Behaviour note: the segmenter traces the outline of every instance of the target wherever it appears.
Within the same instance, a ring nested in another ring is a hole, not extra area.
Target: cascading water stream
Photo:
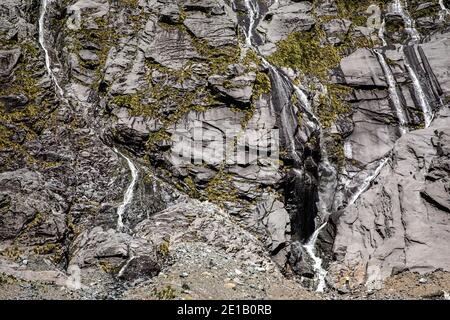
[[[299,99],[301,103],[304,107],[304,111],[309,114],[319,128],[321,128],[321,124],[319,119],[318,118],[314,113],[312,110],[310,103],[307,97],[303,91],[303,90],[293,83],[292,84],[297,96]]]
[[[286,144],[289,144],[288,148],[296,161],[300,161],[300,158],[297,153],[296,146],[295,131],[296,133],[296,124],[294,123],[295,115],[289,104],[290,99],[289,94],[290,90],[288,81],[277,69],[270,64],[264,59],[263,60],[264,65],[269,68],[272,78],[273,83],[273,87],[276,91],[276,99],[278,99],[280,104],[283,104],[280,113],[280,118],[283,124],[281,127]]]
[[[120,231],[124,228],[123,219],[123,215],[125,211],[131,202],[133,198],[135,185],[137,181],[138,174],[138,170],[132,161],[127,157],[123,154],[119,152],[115,147],[114,150],[115,152],[126,160],[132,175],[132,179],[123,197],[123,201],[117,210],[117,230]]]
[[[45,18],[47,11],[48,0],[42,0],[41,5],[41,10],[39,20],[39,43],[44,52],[45,60],[45,64],[47,72],[50,78],[57,90],[60,98],[64,99],[64,92],[54,74],[51,67],[51,61],[48,49],[47,49],[44,37],[45,31],[44,25],[45,21]]]
[[[388,86],[389,95],[396,111],[397,117],[399,121],[401,135],[405,134],[408,130],[407,129],[407,123],[403,108],[398,93],[397,88],[397,84],[393,74],[382,53],[377,50],[373,50],[377,56],[383,70],[384,75],[385,75]]]
[[[325,228],[328,222],[324,222],[319,228],[317,228],[308,241],[303,247],[313,260],[314,262],[313,267],[315,274],[318,279],[318,283],[316,288],[316,292],[323,292],[326,286],[325,277],[326,279],[327,272],[322,266],[322,259],[316,255],[315,246],[319,235],[323,228]]]
[[[321,231],[327,226],[330,213],[327,206],[327,201],[325,201],[323,192],[319,191],[318,211],[321,215],[323,223],[317,228],[303,247],[314,262],[312,266],[315,272],[315,276],[317,279],[317,283],[316,292],[323,293],[326,286],[325,277],[326,279],[327,272],[322,265],[323,261],[318,255],[316,251],[316,242]],[[329,162],[325,147],[322,145],[323,137],[322,130],[320,129],[320,147],[322,152],[319,170],[323,175],[324,172],[328,173],[328,178],[324,179],[320,176],[320,185],[324,188],[325,194],[329,189],[327,184],[333,184],[334,188],[337,177],[337,173],[335,168]]]
[[[446,16],[450,15],[450,13],[449,9],[447,9],[445,5],[443,0],[439,0],[439,4],[441,9],[440,15],[440,19],[442,20],[445,19]]]
[[[132,250],[130,256],[130,257],[119,271],[117,274],[118,279],[119,278],[122,277],[123,274],[128,267],[131,262],[131,261],[135,259],[135,257],[132,252]]]
[[[380,38],[382,42],[382,46],[385,47],[388,45],[386,41],[384,36],[385,30],[385,23],[386,23],[384,19],[383,20],[378,33],[378,37]]]
[[[377,50],[373,50],[377,56],[384,73],[388,86],[388,90],[390,98],[393,104],[396,111],[397,117],[399,121],[400,132],[403,136],[407,131],[407,123],[406,119],[400,98],[397,89],[397,84],[394,76],[382,53]],[[384,19],[379,30],[378,36],[382,42],[384,48],[388,45],[384,36],[385,28],[385,21]]]
[[[378,165],[374,171],[373,174],[369,176],[365,179],[364,180],[361,185],[352,197],[348,203],[347,206],[354,204],[358,199],[370,186],[372,182],[373,181],[374,181],[381,171],[390,158],[390,156],[388,156],[380,160],[380,161]]]
[[[246,7],[249,13],[248,17],[249,19],[249,25],[248,30],[246,34],[246,43],[248,47],[252,47],[252,39],[255,22],[257,20],[259,13],[259,6],[257,1],[251,0],[244,0],[245,7]]]
[[[394,105],[399,119],[401,132],[406,134],[407,130],[406,125],[407,124],[397,90],[397,84],[390,68],[381,52],[377,50],[374,50],[380,62],[387,80],[389,88],[389,93]],[[433,117],[432,112],[422,88],[419,80],[414,70],[405,59],[405,65],[413,82],[414,87],[425,116],[425,125],[429,126]],[[350,199],[346,206],[354,204],[359,198],[370,186],[373,181],[377,178],[381,171],[388,162],[390,158],[390,154],[378,161],[378,164],[372,174],[366,177],[357,190]],[[392,12],[401,16],[407,27],[407,31],[411,36],[411,42],[414,43],[421,40],[418,32],[414,27],[414,22],[403,8],[402,4],[400,0],[395,0],[392,8]],[[385,20],[383,20],[378,35],[384,47],[386,47],[387,43],[384,36],[385,30]]]
[[[415,94],[424,115],[425,127],[429,127],[431,123],[434,116],[432,109],[428,101],[421,83],[417,74],[415,70],[411,65],[406,56],[405,55],[404,63],[412,81],[413,86]],[[407,45],[412,45],[419,42],[421,39],[419,32],[415,29],[414,24],[415,26],[414,20],[410,16],[408,12],[403,8],[401,0],[395,0],[392,7],[393,13],[401,16],[406,26],[406,30],[411,36],[411,40]],[[441,7],[444,11],[447,10],[442,0],[438,3],[440,3]]]
[[[316,229],[307,242],[303,247],[314,263],[312,266],[314,270],[317,281],[316,292],[323,292],[325,287],[325,279],[327,272],[322,266],[322,260],[316,253],[315,248],[319,233],[322,231],[327,224],[327,220],[329,216],[328,210],[320,192],[319,193],[319,199],[318,208],[324,222],[320,227]],[[321,145],[322,159],[320,165],[320,172],[332,172],[332,176],[336,177],[336,172],[333,166],[329,162],[325,149],[322,145],[323,139],[324,141],[322,128],[319,120],[316,115],[312,112],[310,104],[304,92],[297,86],[291,82],[288,83],[294,88],[296,94],[303,106],[303,110],[311,116],[318,128],[320,133],[319,141]],[[280,82],[286,85],[289,80],[283,73],[271,65],[263,58],[263,61],[271,71],[273,80],[276,84]],[[291,146],[293,155],[298,159],[300,159],[296,152],[295,148],[294,131],[286,132],[286,127],[292,128],[289,122],[285,122],[283,127],[284,132],[290,137],[290,141],[294,141]],[[287,115],[289,103],[283,106],[282,119],[286,119],[285,121],[292,118],[293,115]],[[288,92],[287,88],[283,88],[283,92]],[[293,170],[298,174],[302,174],[297,170]],[[334,181],[333,177],[331,180]]]
[[[417,99],[421,107],[422,111],[424,115],[425,125],[426,128],[429,127],[432,121],[434,116],[431,108],[429,104],[424,91],[422,87],[418,77],[416,73],[412,67],[407,60],[408,59],[404,59],[404,64],[411,78],[415,93]]]
[[[68,103],[64,96],[64,91],[59,84],[57,79],[52,70],[50,57],[48,49],[47,49],[44,35],[45,33],[45,18],[47,11],[48,4],[52,0],[42,0],[41,5],[41,10],[39,20],[39,42],[44,52],[45,58],[45,63],[46,69],[48,74],[55,86],[61,99],[67,103]],[[138,170],[130,159],[121,153],[114,147],[114,152],[119,155],[126,159],[132,175],[132,180],[125,193],[124,198],[122,204],[118,207],[117,212],[118,217],[117,222],[117,229],[120,231],[123,227],[123,222],[122,218],[125,211],[128,206],[133,198],[133,194],[138,175]]]
[[[319,119],[313,112],[307,97],[303,91],[297,86],[280,70],[272,65],[260,55],[264,66],[269,69],[272,77],[273,85],[273,89],[276,93],[276,97],[280,103],[284,102],[281,111],[280,117],[283,124],[282,128],[284,137],[286,137],[286,141],[290,144],[289,148],[293,156],[296,160],[300,160],[300,156],[297,153],[295,140],[296,126],[294,126],[295,113],[289,106],[290,96],[293,89],[304,110],[315,123],[313,127],[317,126],[320,132],[320,144],[323,140],[322,129]],[[314,262],[313,266],[318,282],[316,292],[324,292],[326,271],[322,266],[322,259],[316,255],[315,246],[319,234],[327,224],[327,221],[318,228],[313,233],[307,243],[303,245],[304,249],[311,257]],[[258,5],[252,0],[246,0],[244,3],[249,13],[249,23],[248,30],[245,34],[247,47],[252,48],[258,53],[258,49],[253,47],[252,36],[255,25],[255,21],[259,18]],[[334,167],[329,162],[324,147],[321,146],[322,156],[322,160],[320,166],[329,172],[336,174]],[[322,214],[322,217],[325,222],[330,215],[319,194],[319,201],[318,208]],[[294,170],[295,174],[300,174],[298,170]],[[272,5],[278,3],[275,0]]]
[[[405,28],[407,32],[410,36],[411,38],[411,42],[416,43],[420,41],[420,35],[418,31],[416,30],[414,21],[410,16],[409,14],[404,8],[401,0],[394,0],[394,2],[392,5],[392,13],[396,14],[402,17],[403,20],[405,24]]]
[[[310,110],[308,101],[302,90],[293,84],[291,80],[281,71],[266,60],[263,56],[259,54],[259,50],[253,46],[253,39],[255,24],[260,17],[260,8],[257,0],[245,0],[244,4],[249,14],[249,22],[248,29],[245,33],[246,39],[246,46],[258,53],[263,63],[264,67],[268,68],[272,76],[273,85],[276,89],[277,94],[277,98],[282,106],[280,117],[284,125],[282,127],[283,133],[286,138],[286,143],[289,144],[288,148],[291,152],[295,160],[299,161],[300,157],[297,153],[296,146],[296,140],[295,136],[296,130],[296,126],[293,122],[296,117],[295,113],[289,105],[292,88],[294,88],[306,112],[315,119],[317,119]],[[272,5],[276,4],[279,1],[274,1]]]
[[[307,242],[307,243],[302,246],[314,262],[313,267],[317,281],[316,292],[322,293],[326,286],[325,278],[328,272],[322,266],[323,260],[317,255],[316,248],[316,242],[321,231],[327,226],[330,213],[327,205],[328,201],[326,201],[324,193],[331,189],[334,189],[337,178],[337,172],[334,166],[329,161],[328,155],[325,146],[323,145],[324,139],[322,127],[321,123],[317,116],[313,112],[306,96],[302,90],[293,84],[295,90],[300,100],[305,107],[305,111],[309,113],[319,127],[319,136],[321,155],[321,161],[319,165],[319,172],[321,172],[320,181],[320,187],[324,187],[324,192],[322,192],[319,187],[317,207],[323,222],[320,227],[316,229]],[[328,177],[323,177],[325,172]],[[330,183],[333,187],[329,188]]]

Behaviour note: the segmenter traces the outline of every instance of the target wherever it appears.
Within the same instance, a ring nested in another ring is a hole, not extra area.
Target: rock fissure
[[[317,290],[327,297],[354,296],[368,289],[380,289],[395,277],[407,277],[406,270],[427,274],[439,269],[448,272],[449,207],[448,133],[450,82],[448,75],[448,15],[445,1],[426,4],[400,0],[378,3],[379,18],[371,19],[366,3],[340,0],[298,1],[228,0],[174,1],[42,0],[39,7],[24,0],[1,3],[0,44],[0,271],[22,280],[51,279],[40,270],[67,273],[59,283],[83,298],[175,298],[203,297],[212,289],[226,297],[281,297],[292,286],[294,296]],[[265,139],[278,129],[279,136]],[[32,292],[21,287],[24,295]]]

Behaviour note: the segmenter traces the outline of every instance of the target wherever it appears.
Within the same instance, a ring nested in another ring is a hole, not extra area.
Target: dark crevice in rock
[[[450,203],[449,206],[445,206],[439,202],[434,199],[429,195],[425,192],[421,191],[423,192],[420,192],[421,197],[425,200],[430,204],[440,210],[445,212],[450,213]]]
[[[419,54],[424,68],[425,68],[425,74],[428,78],[432,85],[433,92],[435,96],[436,99],[438,100],[440,96],[442,96],[443,92],[441,86],[438,81],[436,76],[422,47],[419,46],[418,49]]]

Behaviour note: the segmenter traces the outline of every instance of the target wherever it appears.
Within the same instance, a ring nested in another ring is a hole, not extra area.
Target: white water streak
[[[322,267],[322,260],[316,253],[316,243],[320,233],[326,226],[328,222],[324,222],[319,228],[315,230],[311,237],[308,241],[303,247],[305,250],[314,261],[313,268],[315,272],[318,282],[316,292],[321,292],[325,291],[326,283],[325,279],[327,275],[327,271]],[[385,165],[389,161],[389,156],[381,160],[374,172],[364,180],[361,186],[353,196],[349,203],[349,205],[353,204],[370,186],[370,185],[378,176]],[[327,220],[326,212],[324,210],[324,220]],[[325,164],[328,162],[326,160]]]
[[[326,221],[321,226],[314,231],[307,243],[303,246],[306,251],[314,261],[313,268],[315,272],[315,275],[318,281],[316,289],[316,292],[323,292],[326,286],[325,278],[328,272],[322,267],[322,260],[316,253],[315,249],[317,240],[320,233],[326,226],[330,213],[328,209],[327,202],[323,197],[324,193],[319,191],[318,210],[322,217],[322,221]],[[320,172],[331,173],[331,180],[329,175],[324,179],[320,178],[320,184],[325,183],[326,185],[324,189],[327,192],[335,188],[335,184],[332,188],[328,188],[330,183],[335,183],[337,175],[337,173],[334,167],[329,161],[326,149],[322,144],[324,140],[322,133],[320,129],[320,139],[321,143],[320,147],[322,152],[322,159],[320,165]],[[328,196],[330,194],[324,194]]]
[[[441,9],[440,18],[442,20],[444,20],[446,16],[450,15],[450,12],[446,7],[443,1],[444,0],[439,0],[439,4]]]
[[[423,90],[418,77],[415,71],[408,62],[406,58],[404,61],[405,66],[407,69],[413,84],[414,89],[416,98],[417,98],[424,115],[425,123],[425,127],[429,127],[433,119],[434,115]]]
[[[249,12],[248,19],[249,17],[249,25],[248,30],[246,34],[246,43],[248,47],[252,47],[252,39],[255,22],[257,20],[259,13],[259,7],[257,1],[248,0],[244,0],[245,5],[247,9]]]
[[[305,110],[314,120],[319,127],[320,128],[321,128],[321,124],[319,119],[318,118],[314,113],[312,109],[308,99],[305,93],[299,87],[294,84],[292,84],[297,95],[297,96],[299,99],[304,108],[304,112]]]
[[[401,134],[405,134],[407,131],[407,123],[402,106],[397,90],[397,85],[394,76],[383,55],[383,54],[375,50],[375,52],[381,65],[387,81],[388,83],[388,89],[390,97],[394,105],[399,122]]]
[[[44,52],[45,58],[45,64],[47,72],[51,80],[54,84],[57,89],[58,93],[62,99],[64,96],[64,92],[60,85],[59,84],[51,68],[51,61],[48,50],[46,47],[45,38],[44,39],[45,31],[44,25],[45,23],[45,18],[47,11],[47,7],[48,1],[46,0],[42,0],[41,7],[41,11],[39,19],[39,42]]]
[[[369,188],[371,184],[377,177],[381,171],[382,169],[388,161],[390,157],[389,156],[379,161],[378,165],[373,174],[367,177],[362,183],[360,187],[350,200],[348,204],[349,205],[351,205],[356,202],[361,195]]]
[[[125,264],[120,270],[117,275],[117,277],[121,277],[126,269],[129,265],[132,260],[134,260],[135,256],[131,254],[130,258],[129,258]]]
[[[404,62],[409,74],[413,84],[415,95],[419,103],[424,115],[425,123],[425,127],[429,127],[432,121],[433,117],[433,113],[421,84],[418,76],[415,71],[408,62],[406,58],[405,58]],[[420,35],[413,25],[415,25],[414,20],[410,17],[408,13],[402,6],[401,0],[395,0],[394,2],[393,9],[394,13],[399,14],[404,21],[411,36],[413,44],[420,41]],[[441,8],[444,12],[449,13],[442,0],[440,0],[439,3]]]
[[[117,220],[117,230],[120,231],[124,228],[123,222],[123,215],[128,206],[131,202],[133,198],[135,183],[136,185],[138,175],[138,171],[136,167],[130,159],[123,154],[119,152],[115,147],[114,151],[126,160],[127,162],[132,175],[132,180],[127,189],[124,195],[123,200],[123,201],[117,210],[118,219]]]
[[[322,259],[316,255],[315,245],[319,235],[321,231],[327,225],[327,221],[320,226],[320,227],[316,229],[307,243],[303,246],[314,262],[313,267],[315,271],[316,276],[318,280],[318,284],[315,292],[323,292],[325,288],[326,284],[325,279],[327,272],[322,266]]]
[[[273,76],[272,80],[276,83],[275,87],[284,88],[286,83],[289,82],[295,90],[296,94],[304,108],[305,111],[312,117],[319,127],[320,133],[320,141],[323,141],[321,126],[319,119],[313,112],[306,96],[302,90],[297,86],[285,75],[279,70],[273,66],[265,59],[261,57],[264,66],[270,69]],[[309,241],[303,246],[306,251],[314,261],[313,268],[318,279],[318,285],[316,289],[317,292],[323,292],[326,285],[325,280],[327,272],[322,266],[322,259],[316,255],[315,247],[318,236],[327,223],[325,222],[322,226],[315,230]],[[288,105],[284,105],[282,110],[281,117],[284,124],[282,127],[284,135],[288,138],[291,143],[291,150],[294,157],[299,159],[295,146],[295,137],[290,125],[291,124],[290,117],[287,110]],[[244,2],[249,14],[249,20],[250,20],[248,32],[246,34],[246,44],[250,49],[252,46],[252,37],[255,21],[257,20],[259,13],[259,8],[255,5],[253,1],[245,0]],[[329,162],[326,152],[324,152],[324,147],[320,148],[323,152],[321,166],[326,168],[328,170],[333,170],[334,175],[336,172]],[[319,195],[319,210],[323,212],[323,217],[325,221],[329,215],[326,206]],[[297,169],[293,170],[299,174]],[[288,96],[285,101],[289,101]],[[272,3],[276,4],[277,2]]]
[[[41,10],[39,20],[39,42],[44,52],[45,58],[45,64],[47,72],[51,80],[54,84],[57,90],[60,97],[65,101],[64,95],[64,91],[59,84],[57,79],[52,70],[51,65],[51,61],[48,49],[47,50],[45,39],[45,18],[47,11],[48,4],[50,0],[42,0],[41,6]],[[114,147],[114,151],[125,159],[126,159],[132,175],[132,180],[125,193],[122,204],[118,207],[117,212],[118,217],[117,224],[117,229],[120,231],[123,227],[123,221],[122,217],[126,209],[131,202],[133,198],[134,188],[137,181],[138,174],[138,170],[130,159],[121,153]]]
[[[352,159],[353,157],[353,153],[352,144],[348,141],[347,140],[344,144],[344,154],[347,159]]]
[[[420,41],[420,35],[416,28],[415,27],[415,23],[413,19],[411,18],[409,14],[404,8],[401,0],[395,0],[392,6],[392,12],[401,16],[405,24],[406,30],[409,35],[410,35],[411,39],[411,41],[415,43],[416,42]]]
[[[381,39],[383,47],[386,47],[387,45],[387,43],[384,36],[385,30],[385,20],[383,20],[383,21],[380,28],[378,33],[378,37]]]

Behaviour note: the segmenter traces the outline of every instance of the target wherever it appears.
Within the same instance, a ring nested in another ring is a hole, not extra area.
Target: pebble
[[[225,283],[224,286],[226,288],[231,289],[235,289],[236,285],[235,283],[227,282],[229,283]]]
[[[180,274],[180,277],[185,278],[189,276],[190,275],[186,272],[184,272]]]
[[[419,281],[419,283],[423,283],[421,284],[427,283],[427,279],[425,278],[420,278]]]
[[[185,283],[182,284],[182,289],[185,291],[189,291],[190,289],[189,285]]]
[[[235,275],[241,275],[243,272],[238,269],[236,269],[233,271],[237,274]]]

